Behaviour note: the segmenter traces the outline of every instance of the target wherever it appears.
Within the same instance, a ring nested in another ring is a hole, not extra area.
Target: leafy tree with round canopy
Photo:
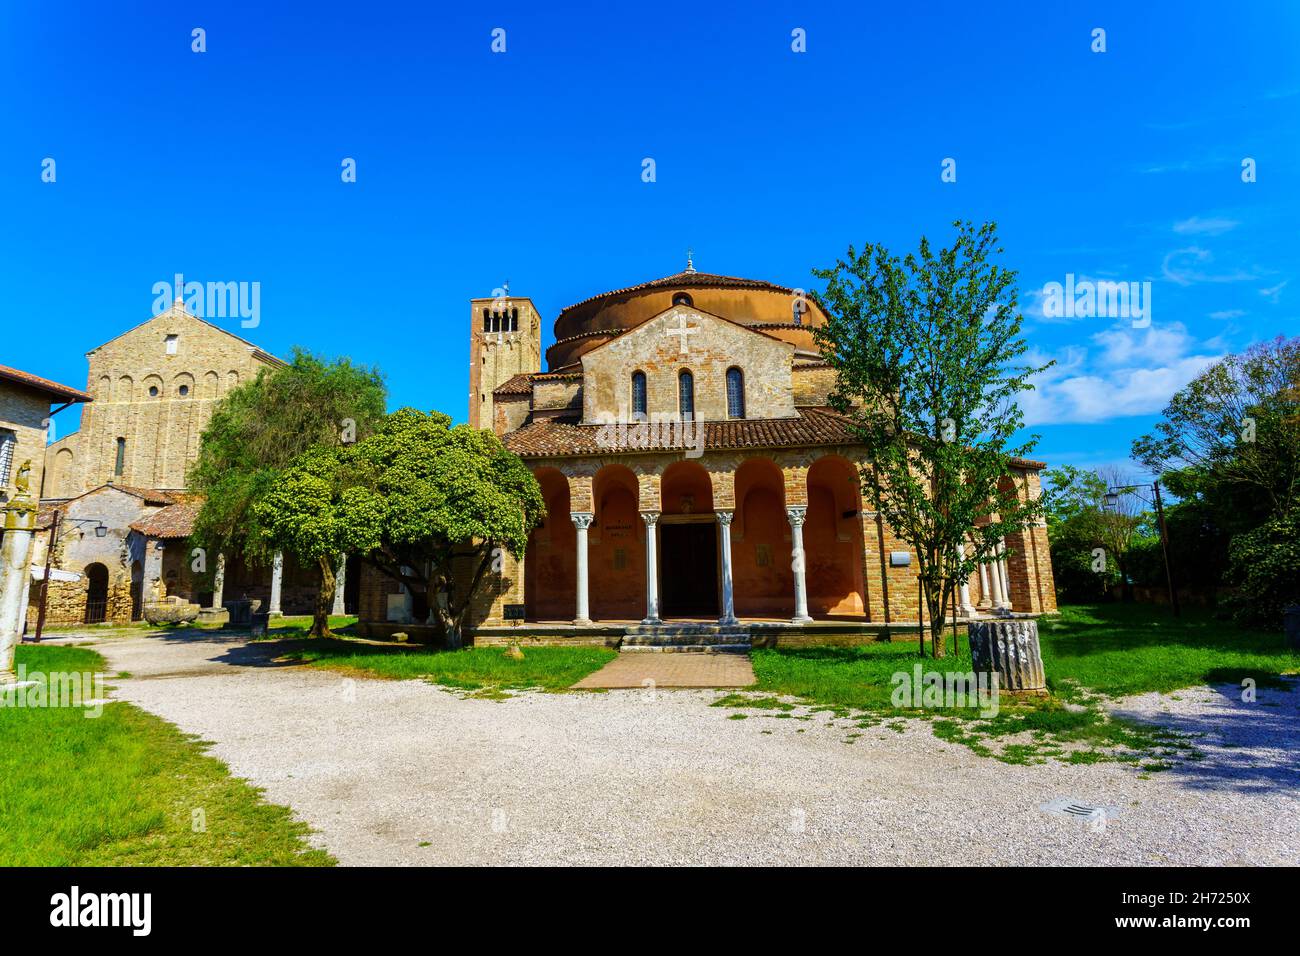
[[[263,494],[252,504],[252,512],[268,543],[276,549],[293,555],[302,565],[317,565],[322,579],[313,610],[313,621],[309,636],[330,637],[329,617],[336,581],[339,555],[365,552],[377,546],[383,507],[378,495],[368,489],[351,485],[351,456],[346,448],[317,445],[298,456],[272,478]]]
[[[375,543],[362,559],[422,598],[447,648],[461,647],[465,615],[486,574],[501,572],[504,552],[522,558],[530,531],[539,523],[546,509],[539,484],[520,458],[507,450],[495,434],[462,424],[453,427],[448,415],[405,408],[391,414],[374,434],[348,451],[352,486],[373,495],[378,511],[374,523]]]
[[[345,357],[329,361],[296,347],[289,365],[260,371],[257,376],[232,390],[218,402],[201,437],[199,455],[188,475],[188,487],[204,496],[191,540],[213,554],[239,555],[251,565],[267,565],[277,550],[255,504],[270,492],[281,472],[298,456],[315,447],[340,448],[373,432],[385,414],[386,390],[380,370],[356,365]],[[338,563],[337,555],[331,567],[331,582]]]

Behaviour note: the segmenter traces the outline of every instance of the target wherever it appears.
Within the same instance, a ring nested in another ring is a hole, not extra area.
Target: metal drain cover
[[[1040,809],[1050,814],[1085,821],[1110,820],[1116,818],[1120,812],[1118,807],[1110,806],[1096,806],[1072,797],[1061,797],[1040,805]]]

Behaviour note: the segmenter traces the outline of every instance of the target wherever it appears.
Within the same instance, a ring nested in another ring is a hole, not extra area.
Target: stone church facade
[[[476,598],[467,625],[478,644],[517,639],[630,641],[678,621],[769,636],[784,642],[860,641],[862,633],[916,625],[919,610],[914,555],[862,498],[858,474],[865,453],[846,420],[827,406],[835,374],[822,358],[812,332],[826,316],[798,291],[757,280],[699,273],[689,266],[683,273],[591,297],[561,311],[555,322],[555,343],[546,350],[547,370],[519,365],[540,352],[540,318],[528,298],[472,301],[470,423],[493,429],[536,475],[545,497],[547,518],[531,535],[523,561],[509,559]],[[1002,557],[961,586],[961,613],[968,616],[1005,609],[1036,614],[1056,610],[1045,525],[1006,538]],[[362,630],[376,636],[420,626],[397,586],[369,572],[361,585]],[[1041,462],[1016,459],[1004,483],[1026,499],[1039,496]],[[499,360],[509,342],[511,362]]]
[[[288,613],[305,613],[311,608],[319,581],[314,571],[285,560],[278,569],[248,567],[238,560],[220,561],[221,575],[214,575],[217,556],[196,566],[188,540],[200,503],[186,488],[186,472],[198,457],[200,437],[219,401],[237,386],[286,363],[256,345],[187,311],[179,299],[171,308],[88,351],[87,398],[79,430],[46,446],[38,532],[33,542],[32,565],[43,570],[54,537],[53,574],[48,588],[46,623],[52,626],[103,623],[124,624],[140,618],[142,603],[158,581],[167,593],[219,612],[225,600],[249,599]],[[35,625],[40,586],[34,583],[28,610],[28,627]]]

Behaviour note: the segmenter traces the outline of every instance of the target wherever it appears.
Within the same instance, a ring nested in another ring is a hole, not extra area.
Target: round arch
[[[568,479],[558,469],[543,467],[534,472],[542,491],[546,512],[541,524],[530,533],[525,560],[525,614],[529,620],[573,620],[576,600],[576,530],[570,518],[570,497]]]
[[[756,457],[745,460],[735,471],[735,495],[736,509],[732,527],[732,552],[735,610],[738,617],[790,619],[794,613],[793,579],[791,534],[785,508],[783,472],[771,458]]]
[[[866,614],[866,601],[860,482],[857,466],[840,456],[831,454],[818,458],[807,471],[808,508],[803,530],[809,614],[814,617],[861,617]]]
[[[610,464],[601,468],[593,478],[593,501],[595,519],[588,534],[589,613],[593,620],[639,620],[645,614],[645,562],[644,525],[640,517],[638,479],[631,469],[621,464]]]
[[[107,619],[107,606],[109,575],[107,567],[103,563],[95,562],[85,566],[84,572],[87,582],[86,603],[84,623],[89,624],[101,623]]]

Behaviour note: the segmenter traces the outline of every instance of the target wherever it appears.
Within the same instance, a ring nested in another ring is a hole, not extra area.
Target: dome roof
[[[805,350],[815,350],[810,329],[826,321],[818,305],[806,299],[807,309],[796,322],[795,303],[802,298],[798,290],[761,280],[702,273],[689,268],[683,272],[594,296],[564,308],[554,322],[556,342],[546,352],[551,371],[575,364],[581,355],[670,308],[680,292],[687,294],[695,307],[749,326],[781,329],[781,335]]]

